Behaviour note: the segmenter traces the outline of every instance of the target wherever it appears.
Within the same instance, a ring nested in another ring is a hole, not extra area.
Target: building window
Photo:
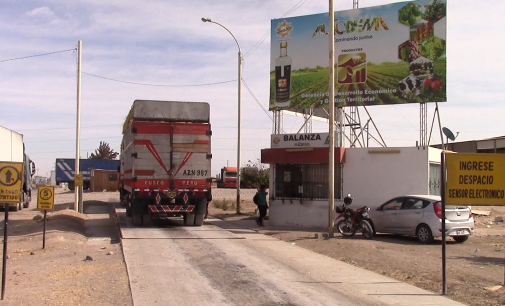
[[[275,199],[292,198],[316,200],[328,200],[328,186],[329,182],[328,175],[328,164],[275,164],[274,168],[275,174],[274,191],[273,195]],[[341,164],[335,165],[334,193],[335,199],[341,199]]]

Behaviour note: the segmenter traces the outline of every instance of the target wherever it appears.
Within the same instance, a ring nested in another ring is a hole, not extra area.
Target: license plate
[[[364,217],[368,217],[369,216],[368,212],[365,212],[361,215]]]
[[[464,230],[458,230],[457,232],[456,230],[457,235],[462,235],[466,234],[466,231]]]

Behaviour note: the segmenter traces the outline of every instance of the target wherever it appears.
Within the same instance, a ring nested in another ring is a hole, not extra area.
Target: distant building
[[[40,185],[47,185],[48,183],[48,178],[40,176],[34,176],[32,179],[32,183],[37,186]]]
[[[498,153],[505,154],[505,136],[498,136],[500,137],[488,138],[490,139],[477,140],[458,142],[451,142],[447,144],[447,150],[460,153]],[[442,149],[442,145],[440,144],[438,145],[432,145],[431,147]]]

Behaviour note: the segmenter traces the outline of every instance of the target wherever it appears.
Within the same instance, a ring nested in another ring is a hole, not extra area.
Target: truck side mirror
[[[31,176],[32,176],[34,175],[36,170],[35,165],[35,163],[34,162],[30,160],[30,162],[31,170],[30,168]]]

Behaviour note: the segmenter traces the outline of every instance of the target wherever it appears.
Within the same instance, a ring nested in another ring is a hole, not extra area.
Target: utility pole
[[[77,77],[77,107],[76,130],[76,153],[75,162],[74,181],[75,183],[75,177],[79,174],[80,160],[79,161],[80,155],[80,111],[81,105],[80,107],[81,97],[81,70],[82,48],[82,41],[78,40],[78,54]],[[74,182],[75,193],[75,199],[74,210],[79,211],[77,212],[82,212],[82,186],[76,186]]]

